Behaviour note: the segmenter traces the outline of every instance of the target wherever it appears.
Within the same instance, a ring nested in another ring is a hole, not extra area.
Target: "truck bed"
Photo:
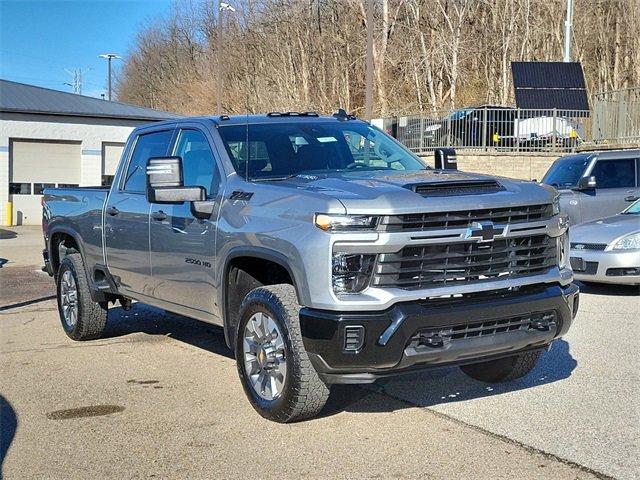
[[[103,207],[109,192],[109,187],[75,187],[71,188],[49,188],[44,190],[43,203],[43,228],[50,236],[58,231],[73,232],[79,245],[82,245],[85,263],[88,268],[92,268],[97,263],[103,263],[102,232],[102,215]]]

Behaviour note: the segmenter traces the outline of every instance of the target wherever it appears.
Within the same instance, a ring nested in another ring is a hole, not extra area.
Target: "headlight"
[[[316,214],[314,220],[315,225],[319,228],[325,231],[346,231],[371,230],[376,228],[378,221],[378,217],[374,216],[341,215],[325,214]]]
[[[560,213],[560,195],[557,195],[553,200],[552,204],[553,208],[553,215],[556,215]]]
[[[424,132],[434,132],[442,128],[440,124],[433,124],[426,127],[425,126]]]
[[[353,294],[361,292],[368,286],[371,276],[376,257],[375,255],[365,254],[356,254],[334,253],[332,261],[332,281],[335,294]]]
[[[560,269],[569,268],[570,264],[569,251],[570,251],[569,236],[568,231],[562,235],[557,238],[557,249],[558,265]]]
[[[612,250],[621,250],[636,249],[640,249],[640,232],[637,232],[623,237],[613,244]]]

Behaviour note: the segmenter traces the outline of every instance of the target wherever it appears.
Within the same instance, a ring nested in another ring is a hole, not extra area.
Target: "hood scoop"
[[[424,197],[441,197],[465,195],[474,195],[494,193],[505,190],[501,184],[494,180],[488,180],[476,180],[448,181],[434,182],[405,185],[405,187]]]

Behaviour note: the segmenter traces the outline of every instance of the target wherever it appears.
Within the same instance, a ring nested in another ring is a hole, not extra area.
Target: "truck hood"
[[[619,238],[628,234],[640,231],[640,214],[619,214],[613,216],[600,219],[585,223],[571,228],[570,233],[571,243],[593,243],[610,244]]]
[[[348,213],[371,213],[375,210],[376,214],[398,214],[416,212],[464,210],[550,203],[556,193],[552,187],[544,186],[531,182],[450,170],[424,170],[415,172],[363,171],[301,175],[282,181],[271,183],[284,188],[330,196],[340,201],[345,207]],[[497,181],[496,188],[481,192],[475,191],[473,187],[482,181],[486,182]],[[436,189],[435,193],[420,194],[415,191],[415,186],[422,186],[428,189]],[[452,187],[443,192],[439,187]]]

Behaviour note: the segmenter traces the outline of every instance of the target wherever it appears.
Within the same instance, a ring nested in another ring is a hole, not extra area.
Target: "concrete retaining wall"
[[[529,180],[535,179],[540,180],[554,161],[562,155],[560,154],[548,153],[534,153],[520,154],[493,152],[482,152],[466,153],[458,150],[457,154],[458,170]],[[423,156],[432,167],[434,164],[433,154],[428,156]]]

